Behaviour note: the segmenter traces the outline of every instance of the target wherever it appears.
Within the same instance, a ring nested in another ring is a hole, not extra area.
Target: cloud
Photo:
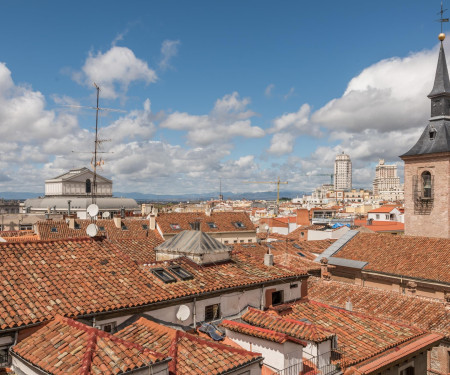
[[[264,93],[265,93],[266,96],[269,97],[272,95],[272,92],[275,87],[275,85],[273,84],[269,84],[266,88]]]
[[[171,67],[170,63],[171,59],[177,55],[178,53],[178,49],[180,45],[180,41],[178,40],[164,40],[161,47],[161,59],[159,63],[159,67],[163,70],[165,70]]]
[[[287,133],[278,133],[273,136],[271,140],[271,144],[268,150],[269,153],[277,155],[281,155],[289,153],[292,153],[295,140],[295,139],[291,134]]]
[[[125,95],[130,84],[134,82],[143,82],[147,84],[153,83],[157,80],[157,76],[154,70],[150,69],[146,62],[136,57],[132,50],[126,47],[113,46],[105,53],[99,52],[96,54],[90,53],[81,70],[73,75],[74,80],[83,85],[91,86],[94,81],[101,87],[103,98],[115,99],[121,95]]]
[[[287,94],[284,95],[284,99],[286,100],[290,97],[294,95],[295,90],[294,87],[291,87]]]
[[[332,100],[312,115],[312,121],[334,130],[339,129],[345,131],[360,131],[364,129],[376,129],[382,132],[403,129],[411,129],[419,126],[423,126],[429,112],[429,101],[425,96],[431,91],[437,59],[437,48],[414,53],[404,58],[397,57],[383,60],[365,69],[350,81],[342,97]]]
[[[222,143],[238,136],[248,138],[259,138],[265,135],[264,130],[256,126],[252,126],[250,119],[256,115],[253,111],[246,109],[250,103],[250,99],[246,98],[241,99],[238,93],[234,92],[216,100],[214,107],[210,113],[206,115],[191,115],[185,112],[176,112],[168,116],[165,120],[160,123],[160,127],[170,129],[187,131],[187,138],[190,144],[204,146],[217,143]]]

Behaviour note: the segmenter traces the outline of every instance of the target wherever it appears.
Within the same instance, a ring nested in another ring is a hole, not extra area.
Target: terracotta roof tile
[[[72,317],[98,312],[145,305],[206,292],[261,284],[269,281],[306,276],[306,270],[291,270],[281,266],[266,267],[261,260],[249,254],[234,254],[228,262],[202,267],[186,258],[179,258],[171,262],[161,262],[150,265],[140,265],[152,257],[151,250],[145,248],[139,253],[138,245],[134,244],[133,250],[124,251],[126,244],[116,241],[85,239],[73,239],[56,241],[43,241],[24,243],[0,243],[0,273],[2,277],[0,284],[0,330],[50,320],[57,314]],[[150,271],[154,268],[167,268],[172,264],[180,264],[195,277],[190,280],[181,280],[176,277],[177,282],[166,284]]]
[[[138,344],[121,339],[110,334],[67,318],[57,317],[33,334],[24,339],[12,348],[12,352],[31,364],[55,375],[72,373],[83,374],[115,374],[147,367],[149,364],[161,361],[168,356],[148,349]]]
[[[395,205],[384,205],[380,207],[379,208],[368,211],[368,213],[389,213],[394,209],[396,208],[399,209],[399,207]]]
[[[360,232],[342,247],[333,257],[369,262],[363,269],[391,274],[407,276],[420,279],[434,280],[443,282],[450,283],[450,239],[407,236],[395,236],[388,234],[369,234]]]
[[[337,281],[324,281],[315,277],[308,278],[308,297],[313,300],[339,307],[345,308],[346,302],[350,300],[353,306],[353,310],[381,318],[385,318],[407,324],[414,325],[420,328],[443,334],[450,339],[450,323],[449,314],[443,302],[414,296],[408,296],[393,292],[359,286]]]
[[[247,213],[243,212],[214,212],[209,216],[202,212],[197,213],[164,213],[160,214],[156,217],[156,221],[161,230],[165,234],[178,233],[184,230],[192,230],[190,223],[200,222],[200,230],[206,233],[223,232],[251,231],[255,231],[255,228]],[[175,230],[171,226],[171,224],[178,224],[180,229]],[[242,227],[238,227],[233,223],[240,222],[244,225]],[[207,223],[215,223],[216,228],[211,228]]]
[[[128,341],[134,342],[152,350],[157,350],[167,356],[173,357],[168,367],[171,372],[178,375],[203,374],[218,374],[232,370],[255,361],[262,361],[261,354],[251,352],[200,337],[164,326],[141,317],[139,320],[115,334],[116,336]]]

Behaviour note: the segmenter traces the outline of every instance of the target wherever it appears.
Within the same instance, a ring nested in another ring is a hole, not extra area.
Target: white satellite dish
[[[176,315],[177,319],[181,321],[185,321],[189,318],[190,314],[190,310],[188,306],[184,305],[181,305],[178,310]]]
[[[87,212],[90,216],[91,218],[97,216],[99,209],[97,205],[95,204],[90,204],[87,208]]]
[[[110,217],[110,212],[107,211],[102,214],[102,218],[106,219]]]
[[[95,237],[97,235],[98,231],[98,229],[96,225],[92,223],[91,224],[90,223],[86,229],[86,233],[91,237]]]

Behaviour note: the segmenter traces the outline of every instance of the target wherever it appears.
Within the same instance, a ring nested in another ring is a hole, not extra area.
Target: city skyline
[[[401,178],[403,166],[398,156],[408,150],[421,133],[429,117],[429,101],[426,96],[431,90],[437,59],[439,26],[436,22],[440,2],[391,4],[385,0],[371,5],[349,0],[345,9],[332,1],[319,4],[284,3],[283,7],[268,2],[220,3],[197,2],[192,6],[179,2],[135,3],[134,7],[125,8],[116,3],[98,3],[87,9],[82,1],[76,9],[69,9],[55,2],[43,4],[23,3],[2,4],[1,28],[5,50],[0,59],[0,129],[3,135],[0,145],[0,191],[42,191],[44,180],[74,168],[89,166],[90,154],[94,143],[95,112],[65,105],[95,106],[94,81],[102,87],[100,106],[127,111],[123,113],[108,112],[100,117],[101,137],[112,140],[103,145],[106,164],[99,173],[114,180],[114,191],[132,191],[157,194],[202,193],[218,190],[220,177],[223,191],[274,190],[269,186],[242,184],[250,180],[288,180],[287,190],[307,191],[330,180],[326,177],[308,177],[304,175],[333,173],[334,158],[343,151],[352,158],[354,187],[371,187],[379,157],[398,165]]]

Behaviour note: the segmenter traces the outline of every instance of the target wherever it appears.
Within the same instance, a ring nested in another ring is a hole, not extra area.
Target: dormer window
[[[142,229],[144,230],[148,230],[148,225],[146,224],[142,224]]]
[[[213,222],[209,222],[207,223],[210,229],[216,229],[217,227],[217,225]]]
[[[151,272],[161,280],[165,283],[170,283],[178,281],[169,273],[169,272],[162,268],[156,268],[158,269],[153,269]]]
[[[241,229],[246,228],[245,224],[239,221],[235,222],[234,223],[235,227],[239,229]]]
[[[129,229],[128,228],[123,222],[121,225],[121,229],[124,231]]]
[[[172,230],[180,230],[181,228],[181,227],[179,224],[175,223],[171,223],[170,226]]]
[[[429,138],[430,140],[434,140],[436,136],[436,134],[437,132],[435,128],[431,128],[429,132]]]
[[[74,229],[80,229],[81,227],[79,223],[75,223],[74,225]]]
[[[57,233],[58,231],[56,227],[51,227],[51,232],[53,233]]]

